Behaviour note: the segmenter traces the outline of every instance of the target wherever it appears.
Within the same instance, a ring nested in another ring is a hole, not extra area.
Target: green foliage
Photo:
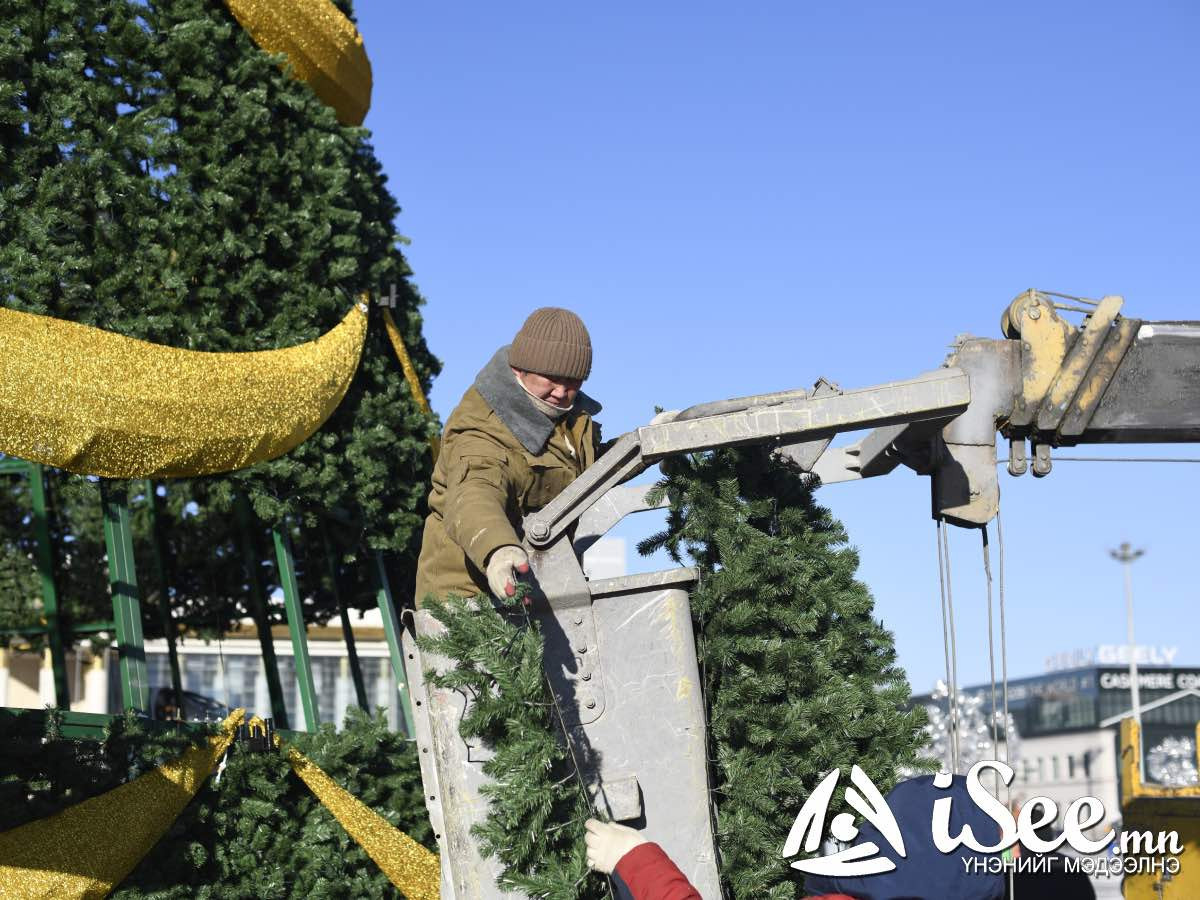
[[[924,770],[917,754],[924,741],[924,711],[905,709],[911,691],[896,661],[891,635],[873,616],[872,595],[855,577],[858,561],[839,522],[813,500],[815,482],[760,448],[703,453],[664,464],[665,478],[651,491],[651,499],[670,498],[667,529],[639,546],[644,554],[664,547],[678,563],[687,557],[701,568],[701,579],[691,598],[705,697],[722,880],[734,899],[803,897],[802,881],[779,854],[801,805],[829,769],[859,764],[885,793],[901,768]],[[487,791],[492,806],[486,823],[476,831],[483,849],[505,862],[507,883],[537,896],[573,897],[600,886],[582,879],[580,820],[588,815],[542,671],[542,637],[525,616],[480,601],[452,600],[427,606],[448,629],[444,638],[423,640],[423,647],[457,661],[453,670],[433,678],[436,684],[465,692],[472,699],[460,728],[465,737],[484,740],[497,753],[483,768],[496,784]]]
[[[867,587],[855,579],[858,559],[841,524],[812,498],[815,482],[758,447],[710,452],[668,462],[651,497],[671,500],[667,529],[638,546],[644,554],[664,547],[677,562],[688,556],[701,570],[701,579],[691,598],[706,703],[722,878],[734,898],[803,897],[798,877],[779,853],[802,803],[829,769],[858,764],[885,793],[895,783],[898,767],[921,768],[916,754],[923,741],[923,712],[904,709],[911,690],[897,665],[891,635],[873,616],[873,602]]]
[[[498,858],[505,865],[499,886],[537,898],[568,900],[606,896],[601,878],[587,874],[583,823],[592,814],[582,780],[568,747],[543,670],[543,637],[533,621],[520,610],[525,590],[520,587],[513,608],[498,611],[487,598],[428,600],[424,607],[448,629],[442,637],[418,639],[422,649],[454,659],[454,667],[429,679],[435,685],[464,692],[470,700],[459,730],[464,738],[483,741],[496,754],[481,767],[492,782],[480,790],[491,803],[486,821],[474,829],[482,854]]]
[[[61,712],[48,709],[44,726],[40,717],[13,715],[5,718],[6,726],[0,740],[0,831],[45,817],[89,798],[106,792],[182,754],[193,740],[200,741],[204,736],[204,731],[187,732],[173,728],[156,727],[132,715],[114,718],[105,729],[104,738],[96,741],[75,741],[62,739],[60,733]]]
[[[393,223],[399,211],[364,129],[343,127],[306,85],[289,77],[275,58],[260,51],[223,4],[203,0],[48,0],[0,7],[0,303],[15,309],[81,322],[153,342],[204,351],[249,351],[285,347],[314,339],[338,323],[361,291],[377,296],[397,285],[395,317],[425,389],[439,368],[421,336],[420,303]],[[237,495],[248,496],[260,532],[289,519],[311,533],[321,512],[338,516],[333,547],[352,606],[370,595],[357,573],[370,550],[387,550],[402,571],[415,565],[430,465],[427,436],[437,427],[412,398],[373,304],[364,356],[342,404],[318,433],[281,458],[223,476],[171,481],[163,512],[174,606],[185,623],[217,628],[246,613],[244,568],[227,562],[241,544],[230,511]],[[69,618],[108,618],[107,593],[96,565],[104,553],[97,512],[88,512],[72,498],[96,492],[88,480],[51,472],[60,587]],[[36,618],[36,586],[26,535],[27,498],[0,490],[0,585],[10,585],[21,602],[0,610],[0,627],[19,627]],[[153,573],[147,523],[134,512],[139,572]],[[330,613],[330,589],[314,589],[307,611],[317,621]],[[296,552],[324,578],[324,547],[315,540]],[[146,616],[147,635],[160,634],[157,615]]]
[[[210,777],[166,835],[111,895],[117,898],[269,898],[298,897],[330,898],[399,897],[395,888],[291,770],[283,753],[254,753],[233,748],[218,784]],[[103,742],[71,741],[37,735],[12,729],[0,741],[0,770],[7,773],[0,782],[0,830],[40,818],[112,788],[180,754],[190,737],[173,731],[149,734],[136,719],[115,719],[110,734]],[[315,735],[297,735],[289,740],[344,788],[410,836],[434,849],[414,750],[402,737],[388,730],[384,714],[371,717],[354,708],[348,715],[343,732],[327,724]]]

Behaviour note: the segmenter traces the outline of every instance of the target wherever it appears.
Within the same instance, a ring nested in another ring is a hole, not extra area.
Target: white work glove
[[[507,545],[496,549],[490,556],[487,565],[486,575],[489,587],[493,595],[501,599],[515,595],[515,586],[518,576],[528,574],[529,570],[528,556],[520,546]]]
[[[589,819],[585,824],[587,834],[585,838],[586,846],[587,864],[592,869],[605,874],[611,874],[621,859],[632,849],[647,842],[640,832],[630,827],[615,823],[603,823],[595,819]]]
[[[655,425],[664,424],[673,421],[679,414],[681,410],[665,410],[656,414],[648,425]]]

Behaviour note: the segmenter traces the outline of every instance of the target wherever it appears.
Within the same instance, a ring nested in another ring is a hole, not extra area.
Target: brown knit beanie
[[[578,315],[566,309],[554,307],[544,307],[536,310],[529,316],[513,340],[509,352],[509,364],[515,368],[548,376],[584,380],[590,375],[592,356],[590,337],[584,324]]]

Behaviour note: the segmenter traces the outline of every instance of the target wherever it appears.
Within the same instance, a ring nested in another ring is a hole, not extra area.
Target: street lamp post
[[[1145,553],[1143,549],[1133,549],[1129,542],[1123,542],[1117,550],[1110,550],[1110,555],[1123,565],[1127,620],[1128,659],[1131,693],[1132,713],[1138,729],[1139,771],[1144,779],[1143,753],[1141,751],[1144,738],[1142,727],[1135,640],[1131,564]]]

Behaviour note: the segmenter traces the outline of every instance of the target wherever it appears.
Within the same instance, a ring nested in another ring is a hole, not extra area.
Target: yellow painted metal
[[[1088,318],[1069,352],[1062,362],[1042,401],[1038,417],[1038,427],[1044,429],[1057,428],[1108,333],[1123,304],[1123,297],[1111,295],[1103,298]]]
[[[1126,875],[1123,884],[1124,897],[1128,900],[1192,900],[1200,896],[1200,785],[1169,787],[1143,783],[1138,764],[1142,750],[1140,733],[1137,723],[1130,717],[1121,722],[1121,800],[1123,829],[1156,832],[1176,832],[1183,849],[1178,858],[1180,871],[1168,880],[1163,880],[1161,875],[1151,873]],[[1196,734],[1198,760],[1200,764],[1200,723]]]
[[[1005,310],[1001,320],[1002,330],[1009,338],[1022,340],[1022,391],[1023,409],[1028,412],[1022,418],[1024,423],[1031,421],[1059,370],[1076,329],[1060,317],[1052,304],[1032,288],[1017,296]]]
[[[1133,342],[1142,323],[1140,319],[1119,318],[1110,329],[1103,346],[1078,389],[1076,395],[1059,428],[1060,435],[1078,436],[1085,430],[1126,353]]]

